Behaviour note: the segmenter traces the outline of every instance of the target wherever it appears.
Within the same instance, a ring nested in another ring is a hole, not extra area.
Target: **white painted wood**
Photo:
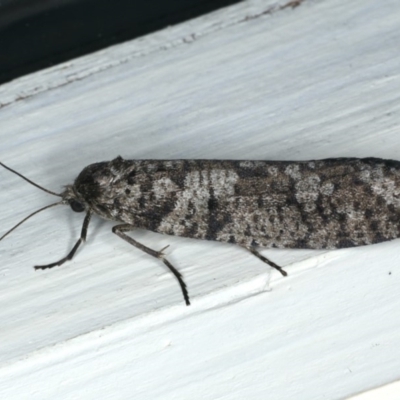
[[[362,248],[337,251],[264,251],[271,258],[286,267],[290,277],[283,278],[238,247],[138,232],[133,237],[156,249],[169,245],[168,257],[184,274],[194,305],[185,308],[177,283],[159,262],[131,248],[111,233],[111,223],[94,220],[89,231],[88,243],[67,266],[38,273],[31,266],[54,261],[67,252],[79,235],[82,215],[54,208],[35,217],[1,242],[0,287],[0,397],[10,399],[250,399],[338,399],[398,380],[400,373],[400,300],[398,294],[400,279],[398,241]],[[285,2],[251,0],[201,18],[20,79],[0,87],[0,160],[56,192],[73,180],[85,165],[120,155],[126,158],[306,159],[345,156],[399,158],[400,84],[400,3],[395,0],[324,0],[304,0],[297,8],[284,7]],[[3,170],[0,179],[2,232],[6,230],[31,211],[55,200]]]
[[[392,400],[396,400],[399,398],[400,388],[400,381],[396,381],[387,385],[374,389],[369,390],[360,394],[350,397],[349,400],[372,400],[379,399]]]

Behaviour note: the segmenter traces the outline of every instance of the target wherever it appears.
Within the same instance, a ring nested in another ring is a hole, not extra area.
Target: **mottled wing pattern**
[[[366,159],[347,158],[310,161],[252,161],[196,160],[124,160],[119,157],[112,161],[90,165],[77,178],[74,185],[77,197],[90,205],[95,213],[106,218],[164,234],[235,243],[248,247],[253,246],[288,248],[332,249],[370,244],[400,237],[400,162],[370,158]]]

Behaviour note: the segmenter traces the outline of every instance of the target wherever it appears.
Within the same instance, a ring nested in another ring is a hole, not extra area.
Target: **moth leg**
[[[66,262],[67,261],[71,260],[79,247],[81,243],[86,241],[87,232],[89,223],[91,218],[91,212],[88,212],[86,215],[82,226],[81,233],[80,237],[72,249],[67,256],[56,262],[51,264],[40,266],[34,266],[35,270],[42,269],[47,269],[52,268],[56,266],[60,266]]]
[[[288,276],[287,272],[282,269],[283,268],[279,266],[262,255],[252,246],[248,247],[244,247],[250,252],[261,260],[277,270],[284,276]]]
[[[164,247],[161,251],[156,251],[143,245],[124,233],[132,230],[135,228],[131,225],[127,224],[123,224],[112,227],[112,232],[130,244],[150,255],[161,260],[169,269],[174,275],[178,281],[186,304],[188,307],[190,304],[189,297],[186,285],[179,271],[173,267],[171,263],[165,258],[163,252],[168,246]]]

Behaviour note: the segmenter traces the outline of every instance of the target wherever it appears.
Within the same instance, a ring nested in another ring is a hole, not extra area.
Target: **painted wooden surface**
[[[244,399],[340,399],[394,381],[400,378],[400,300],[398,294],[400,275],[398,241],[361,248],[334,251],[265,250],[265,254],[288,269],[289,277],[283,278],[243,250],[230,245],[163,236],[138,230],[132,236],[156,250],[170,244],[166,254],[184,275],[193,300],[191,308],[184,305],[178,285],[161,263],[130,247],[111,232],[112,223],[93,219],[86,244],[69,264],[51,271],[35,272],[31,266],[56,261],[71,248],[79,234],[83,217],[65,208],[47,210],[25,224],[1,242],[0,285],[0,397],[11,399]],[[253,0],[189,22],[20,79],[0,87],[0,160],[55,192],[72,181],[84,166],[120,155],[126,158],[207,158],[297,160],[352,156],[371,156],[399,159],[400,85],[400,4],[395,0],[337,0],[285,2]],[[32,211],[55,200],[4,170],[0,176],[1,227],[3,232]]]

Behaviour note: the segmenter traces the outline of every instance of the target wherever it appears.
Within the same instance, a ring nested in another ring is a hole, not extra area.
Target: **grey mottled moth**
[[[147,247],[128,236],[126,232],[140,228],[164,234],[232,243],[242,246],[263,261],[286,275],[283,269],[259,253],[256,247],[282,248],[337,249],[372,244],[400,237],[400,162],[375,158],[342,158],[308,161],[244,161],[222,160],[126,160],[118,157],[111,161],[92,164],[83,169],[72,185],[67,185],[62,193],[58,194],[43,188],[5,165],[1,165],[39,188],[62,198],[60,202],[49,205],[31,214],[2,236],[0,240],[33,215],[47,208],[62,204],[70,205],[73,211],[86,213],[80,237],[68,255],[55,263],[34,267],[38,269],[46,269],[61,265],[72,258],[80,245],[86,238],[89,222],[92,214],[121,223],[112,228],[112,232],[127,242],[150,255],[163,261],[179,282],[186,304],[190,305],[188,292],[181,275],[164,256],[163,250],[157,251]]]

